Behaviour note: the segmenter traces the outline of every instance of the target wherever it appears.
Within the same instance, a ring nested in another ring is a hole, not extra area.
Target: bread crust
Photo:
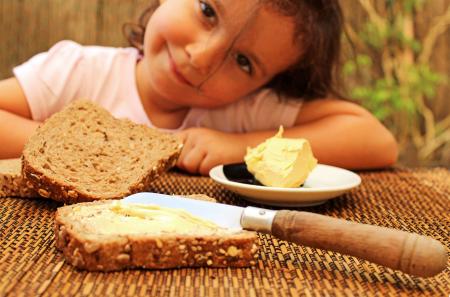
[[[183,267],[198,267],[202,266],[213,267],[247,267],[255,264],[258,248],[258,238],[257,233],[243,230],[237,233],[206,236],[182,235],[121,235],[81,234],[74,229],[75,222],[67,219],[67,215],[72,212],[74,207],[104,203],[113,203],[110,201],[99,201],[95,202],[85,203],[61,207],[57,211],[55,217],[55,227],[56,246],[64,255],[67,261],[77,268],[92,271],[112,271],[135,268],[160,269]]]
[[[160,160],[157,165],[151,168],[145,176],[144,179],[130,186],[128,191],[115,196],[105,197],[99,197],[88,193],[82,192],[74,186],[67,184],[46,176],[45,174],[36,169],[22,156],[22,174],[26,182],[27,188],[43,197],[69,204],[93,201],[103,199],[120,199],[129,195],[147,190],[150,186],[151,182],[157,178],[162,174],[174,166],[181,152],[179,151],[168,158]]]
[[[18,197],[25,198],[40,197],[33,189],[28,187],[21,174],[21,161],[19,157],[15,159],[8,159],[0,160],[0,198],[5,197]]]

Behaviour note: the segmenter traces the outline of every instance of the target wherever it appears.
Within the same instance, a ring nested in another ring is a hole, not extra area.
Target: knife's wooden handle
[[[433,276],[444,270],[447,264],[447,250],[440,242],[429,237],[388,228],[357,223],[313,213],[281,210],[275,216],[272,226],[272,234],[281,239],[312,247],[335,251],[357,257],[414,275],[425,277]]]

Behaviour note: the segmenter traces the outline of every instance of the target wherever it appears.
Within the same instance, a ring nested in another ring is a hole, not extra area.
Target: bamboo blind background
[[[0,79],[10,77],[12,67],[25,61],[35,54],[46,50],[58,41],[64,39],[70,39],[83,44],[92,44],[116,46],[126,46],[127,42],[123,36],[121,28],[122,24],[135,19],[147,4],[149,0],[0,0]],[[427,1],[422,11],[416,20],[416,30],[419,35],[424,35],[426,30],[433,21],[434,16],[441,15],[448,5],[448,0]],[[448,45],[450,41],[450,29],[439,40],[435,48],[431,65],[433,69],[447,76],[450,72],[450,53]],[[354,28],[359,28],[366,20],[366,15],[357,2],[358,1],[341,1],[346,17]],[[447,95],[450,91],[449,84],[439,89],[437,98],[433,107],[437,119],[443,118],[450,113],[450,106]]]

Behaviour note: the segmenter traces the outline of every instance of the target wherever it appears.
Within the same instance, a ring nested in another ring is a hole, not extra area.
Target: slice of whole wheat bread
[[[4,159],[0,160],[0,197],[18,197],[25,198],[40,197],[33,189],[28,187],[22,177],[21,170],[21,160],[18,158],[14,159]]]
[[[136,192],[145,191],[154,179],[174,165],[181,151],[182,143],[173,135],[161,132],[143,125],[139,125],[127,120],[120,120],[115,118],[104,109],[90,101],[78,100],[49,118],[39,127],[26,144],[22,156],[22,174],[27,181],[41,196],[68,203],[106,199],[117,199]]]
[[[115,201],[98,201],[65,206],[58,208],[55,218],[55,225],[56,247],[63,252],[67,262],[78,268],[93,271],[109,271],[136,268],[165,269],[165,268],[206,266],[213,267],[242,267],[254,265],[259,247],[257,233],[243,230],[231,230],[223,229],[207,232],[202,232],[191,234],[184,234],[175,232],[163,233],[152,230],[134,230],[136,223],[130,224],[128,215],[122,214],[117,214],[112,211]],[[115,224],[112,233],[106,231],[108,226],[113,220]],[[117,225],[118,223],[127,225]]]

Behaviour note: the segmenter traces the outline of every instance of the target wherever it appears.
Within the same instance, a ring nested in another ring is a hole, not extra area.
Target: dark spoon
[[[231,181],[247,184],[253,185],[264,186],[248,171],[245,163],[231,163],[233,164],[229,164],[223,165],[223,172],[226,178]],[[299,186],[303,188],[303,184]]]
[[[223,166],[223,172],[226,178],[231,181],[247,184],[261,186],[262,184],[256,180],[252,174],[248,171],[245,163],[234,163],[232,164],[227,164]]]

